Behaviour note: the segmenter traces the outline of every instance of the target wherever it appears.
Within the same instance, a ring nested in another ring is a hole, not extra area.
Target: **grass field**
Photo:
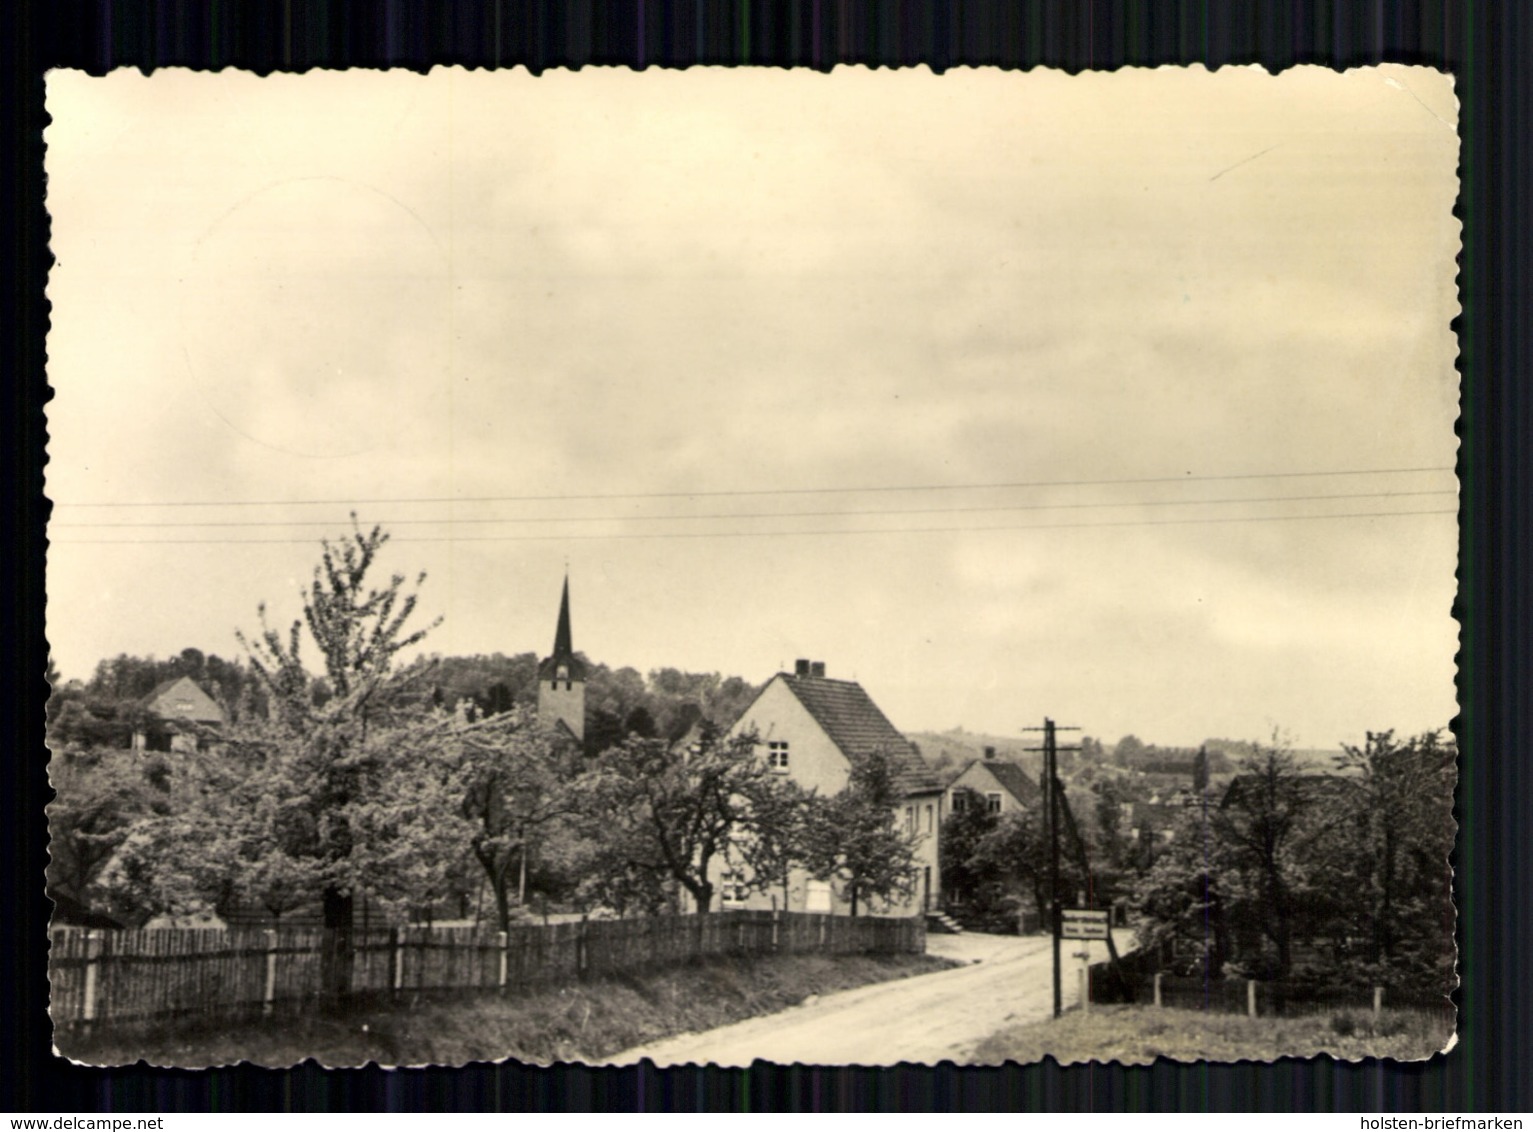
[[[1145,1065],[1161,1057],[1177,1061],[1268,1061],[1284,1057],[1306,1058],[1322,1054],[1345,1060],[1372,1058],[1421,1061],[1446,1048],[1452,1039],[1451,1021],[1444,1015],[1418,1011],[1385,1009],[1376,1023],[1370,1010],[1341,1010],[1308,1017],[1251,1019],[1243,1015],[1137,1006],[1093,1006],[1089,1014],[1072,1011],[1060,1019],[1015,1026],[992,1036],[975,1051],[975,1064],[1032,1063],[1051,1056],[1063,1064],[1094,1061]]]
[[[196,1024],[93,1035],[87,1039],[66,1033],[55,1034],[55,1045],[69,1058],[92,1065],[147,1064],[199,1068],[249,1062],[259,1066],[288,1067],[311,1057],[326,1067],[351,1067],[373,1062],[386,1066],[453,1065],[510,1058],[531,1064],[599,1060],[631,1047],[681,1033],[708,1029],[795,1006],[807,997],[943,969],[954,964],[929,955],[865,956],[782,955],[755,960],[712,960],[652,973],[545,989],[519,996],[478,995],[406,1001],[329,1015],[317,1013],[234,1024]]]

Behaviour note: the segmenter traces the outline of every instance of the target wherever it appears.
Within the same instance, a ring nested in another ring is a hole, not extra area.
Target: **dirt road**
[[[781,1013],[761,1017],[702,1033],[683,1035],[613,1055],[609,1063],[624,1066],[648,1057],[658,1065],[709,1064],[741,1068],[759,1059],[781,1064],[855,1065],[876,1066],[907,1062],[931,1064],[947,1059],[962,1064],[981,1041],[1005,1025],[1046,1018],[1052,1009],[1050,944],[1046,937],[1013,937],[966,934],[959,936],[931,935],[927,951],[966,963],[959,968],[833,994]],[[1078,961],[1071,954],[1088,945],[1066,940],[1063,953],[1064,1001],[1067,1008],[1076,1002]],[[1105,943],[1091,943],[1091,962],[1106,958]],[[1128,932],[1114,936],[1121,952],[1129,945]]]

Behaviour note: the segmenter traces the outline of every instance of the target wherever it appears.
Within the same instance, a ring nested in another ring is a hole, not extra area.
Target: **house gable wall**
[[[1026,807],[981,762],[976,761],[963,771],[950,785],[946,793],[946,812],[954,813],[953,797],[959,790],[970,789],[982,796],[994,793],[1001,794],[1001,813],[1019,812]]]
[[[787,741],[789,745],[788,777],[802,786],[825,796],[833,795],[846,787],[850,774],[850,763],[780,676],[774,678],[729,731],[731,737],[749,734],[754,729],[759,743],[758,752],[765,759],[769,741]]]

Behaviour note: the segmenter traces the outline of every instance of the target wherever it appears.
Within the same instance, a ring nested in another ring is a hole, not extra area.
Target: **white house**
[[[858,682],[828,679],[823,663],[799,660],[793,673],[777,673],[729,731],[729,737],[755,733],[761,754],[773,770],[822,795],[831,795],[847,787],[854,756],[881,750],[892,760],[901,797],[893,818],[919,835],[917,886],[912,900],[896,906],[877,905],[866,910],[876,914],[909,915],[940,907],[940,871],[937,854],[938,833],[943,817],[943,788],[911,742],[901,735]],[[816,882],[796,870],[784,889],[745,895],[732,885],[735,875],[730,862],[721,862],[715,880],[719,907],[845,913],[851,909],[828,882]]]
[[[977,802],[990,812],[1003,813],[1022,811],[1039,806],[1041,798],[1040,786],[1015,763],[991,757],[994,750],[987,748],[986,758],[972,760],[949,785],[947,793],[948,812],[956,812],[964,805],[970,791],[977,796]]]

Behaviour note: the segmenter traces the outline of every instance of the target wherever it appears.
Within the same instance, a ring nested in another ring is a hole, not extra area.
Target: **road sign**
[[[1063,909],[1061,913],[1061,936],[1066,939],[1085,940],[1105,940],[1109,938],[1109,914],[1107,910]]]

